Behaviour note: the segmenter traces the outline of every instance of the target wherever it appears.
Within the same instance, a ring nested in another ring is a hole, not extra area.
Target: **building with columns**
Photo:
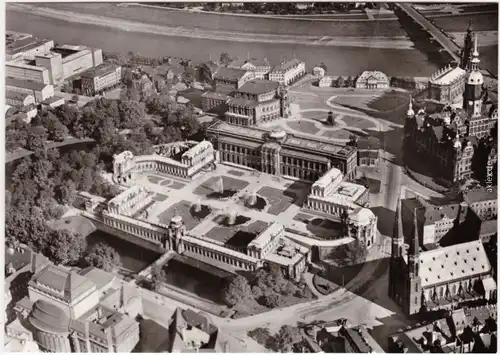
[[[295,58],[289,60],[283,60],[280,64],[276,66],[271,69],[268,75],[270,81],[274,81],[279,83],[283,85],[289,85],[305,75],[306,71],[305,66],[305,62]]]
[[[211,143],[207,141],[198,142],[192,141],[185,141],[156,146],[156,154],[140,156],[134,156],[130,151],[126,151],[114,156],[113,167],[113,179],[118,183],[127,183],[133,181],[137,173],[149,171],[156,171],[187,179],[193,179],[202,169],[206,168],[212,164],[215,156],[213,147]]]
[[[346,179],[354,179],[357,165],[357,147],[337,145],[327,140],[308,137],[260,128],[239,126],[220,121],[210,126],[207,130],[207,136],[217,150],[217,157],[219,161],[246,166],[262,172],[279,176],[296,178],[308,181],[315,181],[334,166],[344,174]]]
[[[413,211],[413,228],[404,228],[401,210],[401,201],[398,201],[392,241],[392,248],[389,275],[389,296],[400,305],[405,313],[410,315],[418,312],[452,308],[460,303],[480,299],[495,301],[496,297],[496,283],[492,276],[492,269],[482,242],[477,240],[443,247],[436,245],[431,249],[422,248],[422,239],[416,210]]]
[[[377,217],[367,208],[369,196],[368,191],[364,186],[344,181],[342,173],[337,168],[332,168],[312,185],[311,190],[304,204],[304,209],[318,212],[324,214],[334,221],[342,223],[346,231],[346,235],[361,241],[369,248],[376,244],[377,238]]]
[[[127,216],[131,216],[144,209],[152,205],[154,193],[150,191],[139,185],[135,185],[128,189],[111,199],[108,203],[108,207],[110,212]]]
[[[139,341],[139,324],[134,318],[138,312],[142,313],[142,298],[134,286],[124,285],[118,291],[111,288],[115,276],[94,268],[81,270],[77,272],[61,266],[49,265],[33,276],[29,286],[29,296],[22,299],[16,303],[15,309],[19,321],[26,330],[30,332],[42,351],[51,352],[131,352]],[[139,302],[141,307],[136,307]]]
[[[262,122],[266,122],[283,117],[289,117],[290,113],[288,95],[287,90],[277,82],[265,80],[256,79],[247,82],[233,94],[236,97],[227,101],[228,109],[225,115],[225,121],[232,124],[248,126],[256,125]]]

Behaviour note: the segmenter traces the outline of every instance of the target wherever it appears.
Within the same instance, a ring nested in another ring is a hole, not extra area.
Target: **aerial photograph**
[[[5,3],[4,102],[5,136],[4,353],[181,353],[497,353],[497,317],[498,3],[392,2],[35,2]]]

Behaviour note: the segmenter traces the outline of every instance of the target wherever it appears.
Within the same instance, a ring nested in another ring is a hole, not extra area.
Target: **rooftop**
[[[336,180],[341,181],[341,180],[343,176],[342,172],[338,169],[337,168],[333,168],[328,171],[316,181],[313,185],[313,187],[322,187],[324,188]]]
[[[464,201],[469,204],[485,201],[496,201],[498,197],[497,192],[497,186],[493,186],[488,188],[482,187],[476,189],[464,191],[463,193]]]
[[[20,88],[24,88],[34,90],[38,90],[36,91],[42,90],[50,84],[45,84],[37,82],[30,81],[17,79],[13,78],[6,78],[5,85],[7,86],[11,86]]]
[[[248,246],[255,246],[259,248],[263,248],[272,238],[278,235],[283,232],[284,232],[284,226],[276,222],[273,222],[265,229],[255,238],[250,242]]]
[[[274,81],[256,79],[249,81],[242,85],[238,90],[238,92],[248,94],[261,94],[270,92],[275,91],[279,88],[279,83]]]
[[[466,71],[461,68],[457,66],[453,68],[451,67],[446,68],[433,75],[430,80],[432,84],[443,85],[447,85],[453,82],[461,77],[465,75]]]
[[[233,81],[237,81],[241,79],[247,72],[246,70],[234,68],[220,67],[216,73],[214,78],[225,80]]]
[[[272,68],[271,73],[275,73],[286,72],[292,69],[302,63],[304,63],[302,61],[296,58],[286,61],[284,61],[279,65]]]
[[[388,79],[387,75],[379,71],[364,71],[358,78],[357,80],[361,81],[365,81],[370,79],[374,79],[380,81],[388,81]]]
[[[358,150],[379,150],[380,148],[380,140],[375,137],[369,136],[367,137],[360,137],[358,140],[357,144]]]
[[[241,106],[249,108],[252,108],[258,106],[259,103],[255,101],[242,98],[234,98],[232,99],[231,99],[226,103],[230,106]]]
[[[99,269],[95,267],[88,267],[81,270],[77,273],[93,281],[97,288],[99,290],[113,282],[116,278],[114,275],[103,270]]]
[[[6,45],[6,53],[12,55],[21,52],[28,51],[52,41],[47,39],[42,39],[31,37],[27,37],[22,39],[16,40]]]
[[[286,148],[297,148],[329,155],[333,155],[347,157],[356,152],[358,148],[347,146],[337,145],[325,139],[308,137],[292,134],[287,134],[285,139],[281,144]],[[263,141],[272,133],[272,130],[268,129],[253,127],[233,125],[219,120],[207,129],[213,133],[225,133],[229,135],[234,135],[241,138],[251,138]]]
[[[96,287],[94,283],[85,277],[77,274],[77,273],[66,268],[53,265],[49,265],[34,275],[28,285],[35,288],[43,287],[46,292],[54,293],[56,297],[61,297],[68,301],[71,301],[77,298],[81,295]]]
[[[104,76],[111,73],[115,72],[118,67],[118,66],[113,65],[108,63],[103,63],[99,65],[82,73],[81,77],[93,79],[94,78]]]
[[[456,279],[470,278],[476,275],[485,274],[491,271],[491,267],[483,245],[481,241],[473,241],[436,249],[420,253],[420,274],[422,282],[422,287],[428,287],[438,284],[445,284],[451,282]]]
[[[31,94],[27,93],[23,93],[11,90],[6,90],[5,92],[5,96],[7,99],[11,99],[20,101],[24,101],[28,96],[31,96]]]
[[[222,93],[216,92],[206,92],[202,94],[201,97],[206,98],[216,99],[223,100],[228,100],[232,98],[232,97]]]

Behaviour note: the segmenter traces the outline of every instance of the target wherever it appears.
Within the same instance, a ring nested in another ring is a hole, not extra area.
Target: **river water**
[[[315,45],[267,43],[248,43],[180,37],[175,37],[123,31],[92,25],[74,23],[42,17],[33,14],[8,11],[6,18],[7,29],[11,30],[31,33],[37,36],[50,38],[60,43],[83,44],[101,48],[106,51],[126,53],[132,51],[143,55],[156,57],[169,55],[188,58],[198,61],[209,60],[210,56],[214,59],[219,57],[220,53],[227,52],[232,56],[246,57],[249,52],[252,57],[266,57],[274,63],[279,62],[286,55],[289,59],[294,55],[307,63],[308,67],[324,62],[332,75],[356,75],[365,70],[380,70],[391,76],[428,76],[437,70],[439,65],[430,61],[427,54],[414,49],[389,49],[358,47],[338,47]],[[247,31],[254,31],[250,27]]]

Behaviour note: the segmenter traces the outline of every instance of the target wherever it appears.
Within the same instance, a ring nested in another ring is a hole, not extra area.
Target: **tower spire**
[[[415,256],[419,254],[419,232],[418,227],[417,212],[417,208],[415,208],[414,211],[414,219],[413,234],[413,238],[412,242],[410,246],[410,255]]]
[[[407,112],[407,116],[409,117],[413,117],[415,113],[414,112],[412,102],[412,97],[410,94],[409,107]]]
[[[392,242],[392,257],[402,257],[402,247],[404,242],[404,238],[402,225],[401,210],[401,199],[399,196],[398,200],[395,215],[395,220],[393,229]]]

